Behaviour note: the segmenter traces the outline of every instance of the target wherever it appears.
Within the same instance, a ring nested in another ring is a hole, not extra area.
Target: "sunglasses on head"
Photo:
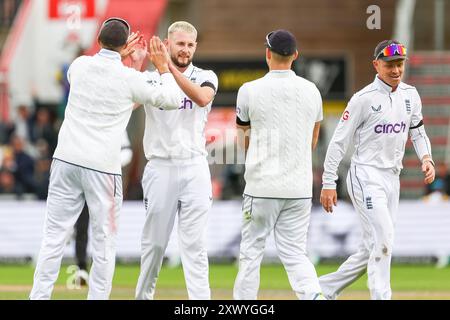
[[[102,28],[108,23],[112,21],[118,21],[124,24],[127,28],[128,34],[129,34],[131,29],[130,26],[126,20],[125,20],[117,17],[114,17],[110,18],[104,21],[102,25]]]
[[[391,57],[397,55],[402,56],[406,56],[407,50],[405,46],[401,44],[395,44],[395,43],[387,46],[378,54],[376,58],[378,59],[381,55],[384,57]]]

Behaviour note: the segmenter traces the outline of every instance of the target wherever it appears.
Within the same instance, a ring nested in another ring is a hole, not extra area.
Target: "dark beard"
[[[177,59],[176,57],[171,57],[171,59],[173,63],[174,64],[178,67],[180,68],[184,68],[190,65],[190,64],[192,60],[190,59],[189,58],[187,63],[180,63]]]

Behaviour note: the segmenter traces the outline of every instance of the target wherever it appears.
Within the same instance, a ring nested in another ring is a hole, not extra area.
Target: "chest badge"
[[[409,99],[405,99],[405,103],[406,109],[407,114],[411,114],[411,104]]]
[[[380,104],[377,108],[373,106],[371,106],[372,110],[376,113],[381,112],[381,106]]]

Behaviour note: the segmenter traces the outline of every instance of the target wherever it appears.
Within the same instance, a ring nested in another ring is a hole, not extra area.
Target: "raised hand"
[[[134,46],[134,50],[130,55],[131,61],[134,63],[140,63],[142,64],[148,54],[147,47],[147,42],[144,38],[143,36],[139,36],[137,43]]]
[[[120,56],[121,54],[122,61],[129,57],[135,50],[134,46],[138,43],[141,36],[139,31],[131,33],[127,40],[127,42],[123,49],[120,52]]]
[[[160,74],[170,72],[169,67],[169,63],[170,59],[166,48],[158,36],[154,36],[150,39],[149,48],[149,58],[156,68]]]

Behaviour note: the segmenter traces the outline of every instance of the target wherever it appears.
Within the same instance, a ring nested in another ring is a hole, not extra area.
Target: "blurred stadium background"
[[[426,128],[432,143],[438,178],[430,188],[424,186],[418,160],[411,144],[407,144],[401,183],[401,197],[394,254],[393,289],[403,291],[397,298],[421,298],[450,299],[450,275],[448,265],[450,253],[450,177],[448,166],[450,157],[450,0],[339,0],[246,0],[0,0],[0,299],[25,299],[31,286],[33,265],[41,240],[50,165],[66,103],[64,77],[67,66],[79,53],[92,54],[97,51],[96,36],[101,23],[106,17],[119,16],[129,20],[133,30],[139,30],[147,36],[156,34],[164,39],[168,25],[176,20],[187,20],[199,28],[198,47],[193,64],[214,70],[219,78],[219,91],[210,114],[206,131],[215,202],[209,217],[208,240],[213,298],[231,299],[231,289],[237,269],[234,263],[239,249],[244,166],[236,162],[234,139],[235,114],[234,110],[237,91],[241,84],[262,76],[267,70],[264,59],[264,38],[269,31],[280,28],[290,29],[299,41],[300,58],[294,67],[297,73],[316,83],[322,94],[325,114],[318,149],[314,156],[315,183],[313,212],[309,234],[309,252],[320,273],[332,271],[338,263],[357,248],[360,226],[348,198],[345,184],[339,184],[340,203],[334,215],[325,215],[318,204],[323,161],[328,143],[343,109],[353,93],[372,81],[374,73],[371,63],[374,46],[383,39],[394,38],[406,44],[410,52],[405,82],[416,86],[422,98]],[[142,145],[144,124],[143,109],[133,112],[128,128],[133,150],[133,159],[123,172],[124,202],[119,231],[115,285],[123,289],[112,298],[132,298],[140,247],[139,239],[144,216],[140,180],[145,162]],[[262,280],[263,298],[293,298],[282,268],[278,263],[273,238],[267,244]],[[175,231],[167,249],[167,262],[160,279],[161,298],[186,298],[177,250]],[[83,292],[68,290],[66,284],[70,277],[62,268],[56,298],[84,298]],[[368,298],[363,278],[354,285],[348,298]],[[74,240],[69,238],[64,262],[71,265],[74,255]],[[345,180],[349,158],[340,167],[341,182]]]

